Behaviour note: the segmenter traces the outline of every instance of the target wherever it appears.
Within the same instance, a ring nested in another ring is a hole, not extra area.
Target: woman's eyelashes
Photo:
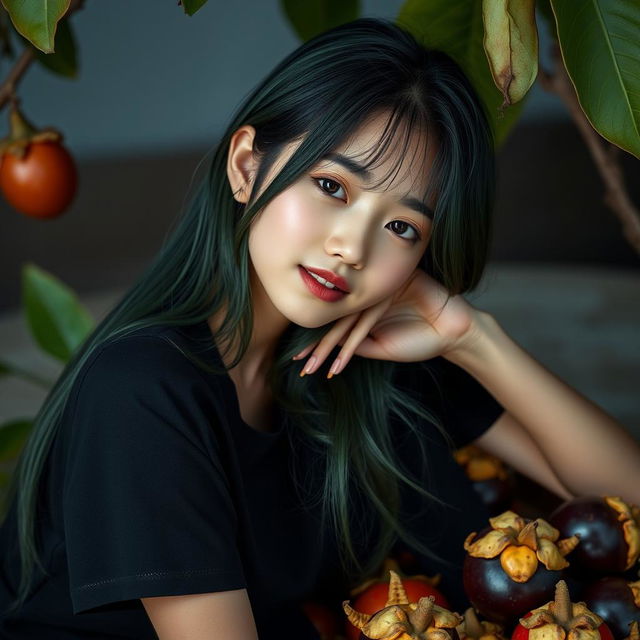
[[[337,181],[331,178],[323,177],[311,177],[312,180],[320,190],[324,194],[334,199],[340,200],[346,203],[346,191],[342,185]],[[386,225],[399,237],[410,242],[414,243],[420,240],[420,235],[418,231],[414,226],[403,220],[394,220]],[[341,189],[344,192],[345,198],[335,196]],[[408,231],[410,232],[410,236],[403,235]],[[328,188],[322,186],[328,184]],[[401,230],[397,229],[399,225]]]

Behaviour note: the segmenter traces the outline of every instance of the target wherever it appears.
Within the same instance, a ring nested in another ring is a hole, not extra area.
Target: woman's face
[[[376,183],[387,174],[396,159],[391,152],[379,166],[370,167],[370,177],[347,166],[339,156],[323,160],[274,198],[253,221],[249,233],[249,248],[253,294],[267,300],[289,321],[305,327],[318,327],[352,313],[361,311],[394,294],[415,270],[429,242],[431,227],[430,217],[418,210],[435,152],[432,139],[426,167],[420,155],[415,167],[410,164],[415,148],[409,148],[391,185],[386,182],[375,191],[367,190],[368,183]],[[346,144],[335,150],[343,157],[358,162],[381,135],[386,119],[381,116],[363,126]],[[339,289],[348,289],[348,294],[326,287],[306,271],[323,270],[342,278]],[[284,150],[273,169],[276,173],[295,151],[298,142]]]

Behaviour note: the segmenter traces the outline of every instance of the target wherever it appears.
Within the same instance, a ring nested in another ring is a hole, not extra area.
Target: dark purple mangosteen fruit
[[[594,574],[602,576],[608,574],[623,573],[636,564],[640,550],[640,511],[637,506],[627,504],[618,497],[602,496],[581,496],[562,503],[549,517],[549,523],[558,530],[563,537],[578,536],[580,543],[572,554],[569,572],[581,578],[593,578]]]
[[[634,621],[640,622],[640,579],[636,582],[630,582],[621,576],[607,576],[585,586],[583,591],[582,598],[590,610],[603,618],[607,623],[615,637],[621,639],[628,636],[630,624]]]
[[[491,526],[482,530],[477,538],[475,531],[465,539],[464,548],[468,552],[463,565],[463,586],[471,603],[485,618],[508,627],[516,622],[519,617],[553,599],[556,582],[565,578],[564,570],[569,564],[564,556],[574,549],[577,543],[577,538],[559,540],[559,533],[543,519],[530,520],[521,517],[510,510],[489,520]]]

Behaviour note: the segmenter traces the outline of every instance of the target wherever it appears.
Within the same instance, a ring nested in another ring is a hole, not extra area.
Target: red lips
[[[332,284],[336,287],[349,294],[350,289],[348,284],[346,280],[340,276],[330,271],[324,269],[314,268],[310,268],[303,265],[305,269],[323,278]]]

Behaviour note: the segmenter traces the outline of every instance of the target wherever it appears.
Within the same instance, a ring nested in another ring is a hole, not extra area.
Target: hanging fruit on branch
[[[349,596],[354,599],[353,607],[361,613],[372,614],[384,608],[389,596],[390,583],[389,575],[398,575],[405,593],[410,602],[417,602],[422,597],[433,596],[435,604],[446,609],[451,608],[446,598],[436,587],[440,580],[440,575],[429,577],[425,575],[413,575],[407,576],[402,572],[394,558],[387,557],[384,562],[379,576],[364,582],[350,591]],[[357,640],[360,635],[360,630],[348,622],[345,631],[348,640]]]
[[[360,639],[367,640],[459,640],[456,628],[463,620],[462,616],[435,604],[435,596],[421,597],[417,603],[410,602],[399,575],[391,569],[386,602],[380,610],[373,614],[362,612],[351,607],[348,600],[342,601],[343,609],[350,623],[361,631]]]
[[[627,580],[622,576],[607,576],[587,585],[581,596],[589,608],[605,620],[616,638],[623,638],[629,635],[629,627],[632,622],[640,622],[640,580],[633,582]]]
[[[507,511],[489,520],[491,526],[483,530],[476,539],[476,532],[472,532],[465,540],[464,547],[468,553],[463,563],[463,585],[468,598],[477,611],[490,620],[509,626],[517,618],[532,608],[540,605],[552,596],[555,584],[563,576],[562,572],[569,564],[564,557],[579,544],[576,536],[559,540],[559,532],[542,519],[528,520],[511,511]]]
[[[581,576],[593,577],[594,573],[601,575],[624,572],[634,566],[640,554],[640,510],[636,505],[628,504],[618,497],[582,496],[563,503],[550,515],[549,521],[564,536],[578,536],[581,543],[572,556],[571,573]]]
[[[591,640],[613,640],[612,632],[602,618],[588,609],[584,602],[572,603],[570,599],[568,587],[564,580],[560,580],[555,587],[555,598],[543,606],[531,611],[521,618],[512,635],[512,640],[531,640],[547,638],[559,639],[563,638]]]
[[[13,96],[9,115],[10,129],[9,135],[0,141],[0,190],[7,201],[14,209],[28,216],[41,219],[55,218],[67,210],[75,195],[77,187],[77,169],[72,156],[63,145],[63,135],[53,128],[37,129],[24,117],[18,107],[18,99]]]

